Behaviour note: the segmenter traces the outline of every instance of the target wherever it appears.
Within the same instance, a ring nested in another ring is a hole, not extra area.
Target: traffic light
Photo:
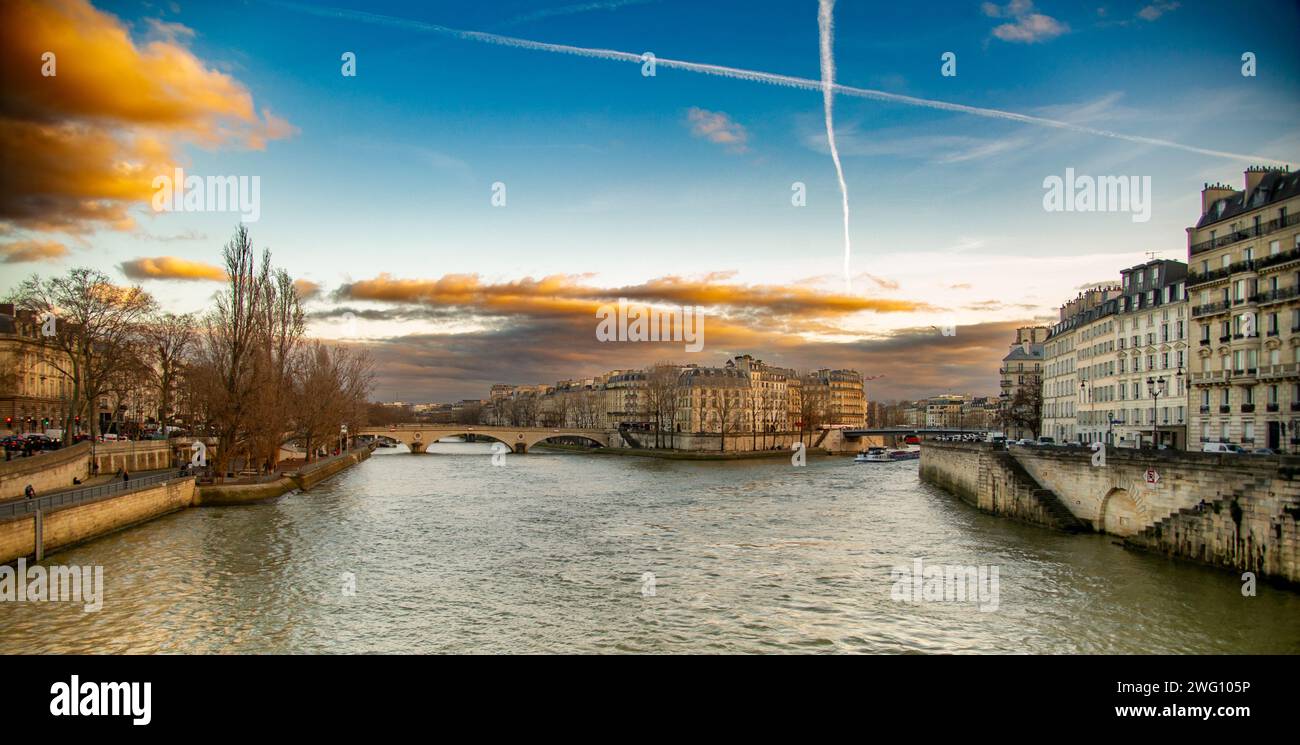
[[[7,428],[12,426],[13,420],[13,418],[14,417],[10,416],[5,418],[5,423]]]

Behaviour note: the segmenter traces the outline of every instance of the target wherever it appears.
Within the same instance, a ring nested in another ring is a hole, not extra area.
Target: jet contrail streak
[[[851,251],[850,228],[850,215],[846,184],[834,134],[833,117],[834,84],[835,70],[833,54],[833,10],[835,0],[819,0],[818,25],[819,33],[820,66],[826,129],[829,147],[841,191],[844,234],[844,273],[846,292],[851,292],[851,276],[850,267]]]
[[[1201,155],[1266,164],[1282,165],[1290,162],[1261,155],[1235,153],[1190,146],[1163,139],[1124,134],[1053,119],[837,84],[832,84],[835,94],[1036,125],[1141,144],[1170,148]],[[420,21],[357,11],[266,0],[270,4],[313,15],[435,33],[461,39],[515,48],[642,64],[642,55],[622,51],[547,43],[482,32],[460,30]],[[825,90],[821,82],[810,79],[730,67],[655,57],[656,66],[660,67],[819,92]]]

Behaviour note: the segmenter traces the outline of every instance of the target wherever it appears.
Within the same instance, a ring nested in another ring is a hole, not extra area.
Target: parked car
[[[1053,437],[1045,436],[1040,436],[1037,440],[1037,445],[1045,445],[1047,446],[1054,445],[1057,443]]]
[[[18,435],[9,435],[0,440],[5,450],[23,450],[26,443],[25,442],[24,438]]]
[[[1213,453],[1223,453],[1244,454],[1247,452],[1244,448],[1232,443],[1224,443],[1208,442],[1202,444],[1202,452]]]
[[[1021,446],[1033,446],[1037,443],[1035,440],[1028,438],[1023,438],[1012,443]]]
[[[30,445],[31,449],[36,450],[42,450],[57,449],[59,442],[41,433],[29,433],[23,437],[26,444]]]
[[[1271,456],[1278,455],[1278,452],[1270,448],[1265,447],[1263,448],[1257,448],[1250,452],[1255,455],[1262,455]]]

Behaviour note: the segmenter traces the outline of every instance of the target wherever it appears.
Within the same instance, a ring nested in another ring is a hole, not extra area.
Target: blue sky
[[[608,288],[666,276],[735,272],[728,281],[773,285],[801,282],[839,292],[842,255],[840,195],[826,144],[821,95],[809,91],[661,68],[648,79],[636,64],[526,50],[251,0],[240,3],[101,3],[142,39],[150,17],[193,30],[182,42],[205,64],[228,74],[297,131],[258,149],[184,147],[180,159],[192,173],[260,175],[263,213],[251,232],[291,272],[331,289],[381,275],[429,279],[466,272],[496,283],[565,273]],[[1115,278],[1150,251],[1185,260],[1185,228],[1197,220],[1201,183],[1220,179],[1238,187],[1248,161],[915,106],[838,96],[835,127],[849,193],[854,259],[855,280],[853,292],[925,303],[931,310],[840,318],[841,333],[821,337],[878,341],[941,321],[1009,325],[1046,317],[1081,284]],[[840,84],[1043,117],[1213,150],[1300,161],[1300,56],[1295,53],[1296,8],[1290,3],[1019,3],[938,2],[924,5],[840,2],[835,9],[834,55]],[[816,2],[591,2],[405,3],[382,1],[327,6],[454,28],[818,79]],[[44,265],[3,264],[5,287],[26,273],[88,263],[108,268],[133,258],[164,255],[212,264],[234,225],[232,214],[153,214],[142,204],[135,231],[103,229],[67,242],[72,252]],[[1071,167],[1081,174],[1151,176],[1151,221],[1135,224],[1127,214],[1061,214],[1042,210],[1043,179]],[[201,309],[213,286],[151,279],[146,287],[176,309]],[[410,320],[363,324],[362,334],[375,339],[487,326]],[[393,379],[381,393],[408,398],[472,392],[473,386],[424,388]],[[729,139],[696,130],[691,111],[714,122]],[[791,206],[791,183],[807,184],[807,207]],[[344,51],[357,54],[357,77],[339,74]],[[957,54],[957,76],[939,75],[943,52]],[[1258,76],[1242,77],[1242,52],[1257,55]],[[492,183],[506,184],[507,207],[490,205]],[[313,331],[337,337],[342,330],[322,319]]]

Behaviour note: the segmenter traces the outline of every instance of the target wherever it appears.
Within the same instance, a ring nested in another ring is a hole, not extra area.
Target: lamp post
[[[1158,407],[1158,400],[1160,396],[1165,393],[1167,386],[1167,380],[1163,377],[1160,378],[1148,377],[1147,381],[1148,391],[1153,398],[1152,417],[1152,448],[1154,449],[1158,447],[1157,436],[1157,431],[1158,421],[1157,417]]]

